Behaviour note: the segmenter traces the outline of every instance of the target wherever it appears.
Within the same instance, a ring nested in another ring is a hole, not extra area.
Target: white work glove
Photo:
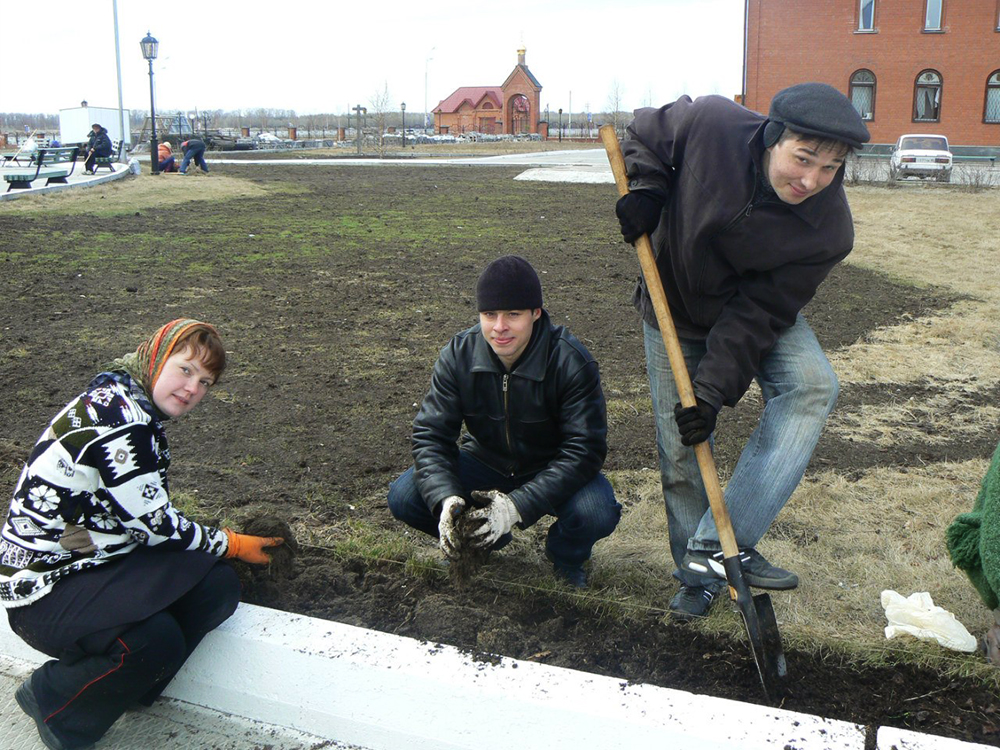
[[[480,521],[480,525],[470,534],[469,545],[476,549],[490,548],[504,535],[510,532],[514,525],[522,519],[514,503],[509,496],[497,490],[472,491],[472,499],[489,503],[484,507],[468,511],[469,522]]]
[[[441,503],[441,511],[438,529],[439,533],[439,545],[447,558],[457,558],[460,544],[456,531],[456,520],[466,507],[465,499],[457,496],[450,496]]]

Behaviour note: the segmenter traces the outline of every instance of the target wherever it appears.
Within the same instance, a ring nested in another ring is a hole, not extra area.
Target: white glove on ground
[[[456,520],[465,508],[466,504],[463,498],[456,496],[451,496],[442,501],[441,511],[438,529],[439,533],[439,545],[447,558],[457,558],[460,544],[456,531]]]
[[[514,525],[522,519],[514,503],[509,496],[496,489],[486,491],[472,491],[473,499],[489,502],[486,507],[472,510],[468,512],[468,518],[470,522],[477,520],[481,521],[479,527],[470,535],[469,543],[472,548],[490,548],[504,535],[510,532]]]
[[[892,639],[901,634],[909,634],[923,640],[934,641],[947,648],[971,653],[977,650],[977,641],[957,619],[954,614],[934,604],[930,594],[926,592],[915,593],[905,598],[894,590],[884,590],[881,594],[881,601],[888,623],[885,632],[886,639]]]

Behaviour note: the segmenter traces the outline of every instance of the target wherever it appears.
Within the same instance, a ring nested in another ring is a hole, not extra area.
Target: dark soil
[[[472,546],[470,542],[475,532],[481,528],[484,523],[483,519],[473,519],[469,514],[470,510],[486,506],[488,502],[478,502],[474,495],[455,521],[455,535],[458,542],[456,554],[448,560],[448,571],[450,581],[458,587],[463,587],[473,579],[475,573],[485,564],[489,557],[490,550]]]
[[[251,517],[241,525],[241,531],[246,534],[265,537],[277,537],[283,539],[282,545],[266,548],[272,562],[265,566],[244,563],[238,560],[232,560],[240,578],[244,592],[251,592],[260,604],[280,602],[288,582],[298,577],[299,571],[296,565],[296,557],[299,553],[299,545],[287,521],[274,516],[265,516]]]
[[[168,427],[173,457],[171,491],[196,492],[205,516],[247,520],[264,514],[313,528],[363,522],[404,534],[384,506],[387,484],[408,466],[410,424],[427,385],[435,356],[450,335],[474,323],[473,282],[487,261],[506,252],[525,254],[540,271],[547,307],[557,322],[567,322],[600,360],[605,389],[645,382],[641,332],[629,299],[637,270],[633,250],[621,243],[613,220],[613,187],[513,182],[517,169],[217,166],[212,172],[291,187],[262,198],[216,204],[195,199],[181,207],[78,216],[0,213],[0,299],[4,300],[0,369],[7,388],[0,405],[0,479],[7,493],[41,428],[109,359],[131,349],[160,323],[182,314],[209,320],[223,330],[232,366],[203,407]],[[456,646],[752,702],[762,701],[758,675],[744,643],[707,638],[686,627],[662,624],[661,615],[597,616],[569,593],[510,593],[482,576],[459,588],[443,572],[414,576],[398,561],[337,557],[326,550],[302,545],[298,555],[243,576],[247,601]],[[887,723],[996,745],[1000,739],[996,694],[976,682],[946,680],[934,672],[906,668],[858,670],[829,657],[790,652],[788,708],[874,726]],[[942,290],[901,287],[882,275],[843,265],[833,272],[805,313],[827,350],[850,344],[880,325],[945,309],[956,299]],[[812,466],[855,475],[869,468],[989,456],[994,445],[957,436],[940,446],[900,445],[888,450],[826,436]],[[655,468],[654,425],[645,409],[611,423],[606,470]],[[752,402],[721,415],[717,451],[721,469],[730,469],[757,416]],[[931,395],[938,387],[929,383],[905,390],[843,387],[839,407]],[[505,550],[487,564],[514,573],[523,562]],[[675,586],[664,570],[664,587]]]

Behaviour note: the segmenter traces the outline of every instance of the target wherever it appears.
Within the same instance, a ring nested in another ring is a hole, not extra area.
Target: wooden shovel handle
[[[644,234],[635,243],[642,272],[651,299],[682,405],[686,408],[697,405],[694,391],[663,288],[649,236]],[[709,442],[705,441],[694,446],[696,456],[719,536],[725,558],[738,555],[738,548],[714,461]],[[612,125],[605,125],[600,128],[599,133],[606,150],[619,194],[623,196],[629,193],[628,182],[625,163],[616,133]]]

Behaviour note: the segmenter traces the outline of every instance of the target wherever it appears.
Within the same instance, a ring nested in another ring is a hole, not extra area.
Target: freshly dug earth
[[[0,364],[8,392],[0,402],[0,478],[8,495],[24,459],[45,424],[108,360],[130,349],[165,320],[182,315],[211,320],[225,333],[232,366],[201,408],[168,428],[173,457],[171,490],[181,507],[196,519],[222,519],[240,531],[262,530],[248,521],[269,515],[299,530],[300,554],[243,576],[247,601],[465,648],[753,702],[762,700],[758,675],[744,643],[707,637],[689,628],[663,623],[663,611],[603,616],[599,590],[580,595],[563,588],[541,591],[504,585],[525,566],[513,547],[495,554],[465,587],[454,586],[442,568],[414,573],[396,553],[332,551],[304,539],[336,539],[338,530],[374,525],[385,535],[413,538],[384,507],[387,484],[410,464],[409,430],[437,352],[451,334],[475,323],[474,280],[487,261],[505,252],[525,254],[541,272],[546,305],[557,322],[566,322],[599,359],[606,392],[647,400],[640,328],[629,300],[636,272],[633,250],[622,244],[614,223],[612,186],[516,183],[511,169],[386,167],[263,167],[218,165],[211,179],[236,177],[258,184],[266,194],[215,202],[199,199],[200,177],[185,183],[190,202],[123,211],[102,209],[102,189],[88,190],[89,211],[16,213],[0,205],[0,297],[5,301]],[[1000,740],[996,695],[978,683],[905,667],[857,670],[829,656],[790,652],[787,708],[875,726],[884,723],[993,744]],[[885,276],[844,264],[835,269],[805,313],[828,351],[849,345],[877,327],[945,310],[959,300],[941,289],[900,286]],[[958,435],[932,446],[903,444],[887,449],[839,439],[827,431],[811,468],[834,469],[849,478],[870,468],[990,456],[996,437]],[[654,424],[648,409],[632,407],[611,415],[607,472],[656,467]],[[742,404],[721,417],[716,461],[728,472],[758,416],[752,405]],[[839,409],[897,398],[895,391],[844,386]],[[941,387],[928,382],[918,386],[931,396]],[[664,587],[675,586],[664,569]]]
[[[281,601],[285,583],[299,575],[299,571],[295,565],[295,559],[299,552],[299,546],[294,534],[286,520],[277,517],[264,515],[250,518],[240,526],[239,531],[245,534],[266,537],[277,537],[284,540],[281,545],[266,549],[272,561],[266,566],[244,563],[235,559],[233,562],[241,581],[244,591],[253,591],[258,602],[267,606]]]
[[[469,542],[475,533],[483,524],[483,519],[474,519],[469,516],[469,511],[484,504],[476,502],[475,498],[471,498],[455,522],[456,537],[459,542],[457,553],[453,558],[449,560],[448,569],[449,577],[452,583],[459,587],[464,587],[490,556],[490,550],[471,546]]]

